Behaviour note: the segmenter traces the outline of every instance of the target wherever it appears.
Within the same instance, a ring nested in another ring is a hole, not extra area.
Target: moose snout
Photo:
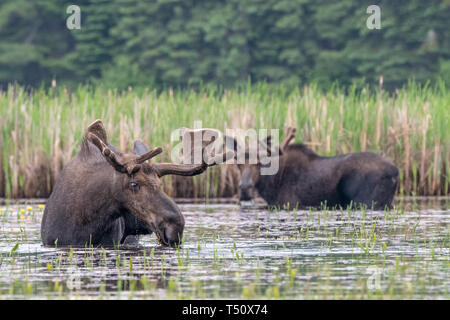
[[[161,244],[168,246],[175,246],[180,245],[182,240],[185,223],[184,218],[180,210],[174,201],[167,196],[166,194],[161,192],[158,201],[158,216],[154,222],[156,229],[156,234]]]
[[[239,185],[240,189],[240,200],[243,201],[248,201],[252,200],[253,196],[253,185],[251,184],[242,183]]]
[[[162,240],[165,245],[172,246],[172,247],[180,245],[182,241],[184,226],[184,222],[181,224],[175,224],[177,225],[172,224],[165,227],[163,233],[163,238]]]
[[[160,243],[167,246],[172,246],[172,247],[180,245],[182,241],[184,228],[185,224],[184,218],[180,211],[176,210],[171,212],[166,212],[162,214],[163,218],[158,222],[156,230],[156,235]]]

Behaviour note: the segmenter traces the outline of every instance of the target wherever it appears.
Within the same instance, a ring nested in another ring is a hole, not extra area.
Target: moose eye
[[[135,182],[131,182],[130,184],[130,188],[135,191],[139,190],[139,184]]]

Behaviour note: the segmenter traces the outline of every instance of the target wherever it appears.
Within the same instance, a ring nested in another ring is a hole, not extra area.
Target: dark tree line
[[[77,0],[2,0],[0,4],[0,86],[12,82],[33,86],[48,85],[54,77],[69,86],[85,82],[97,83],[122,89],[132,86],[196,86],[202,83],[214,83],[230,86],[249,80],[274,82],[297,86],[314,80],[325,87],[337,80],[343,85],[366,82],[377,85],[380,74],[384,76],[384,86],[391,89],[402,85],[410,78],[422,83],[442,78],[450,84],[450,0],[359,1],[355,0],[218,0]],[[66,7],[76,3],[81,9],[81,30],[68,30],[66,26]],[[372,4],[381,6],[381,30],[371,30],[366,27],[367,7]]]

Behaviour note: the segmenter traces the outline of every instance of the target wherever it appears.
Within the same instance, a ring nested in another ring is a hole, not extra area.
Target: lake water
[[[225,299],[424,299],[450,299],[450,198],[418,198],[397,200],[395,209],[390,211],[272,211],[258,204],[242,207],[235,203],[180,203],[186,222],[183,246],[176,249],[159,246],[154,235],[140,237],[140,246],[118,250],[98,248],[71,249],[42,247],[40,236],[40,222],[43,210],[39,203],[0,206],[0,299]]]

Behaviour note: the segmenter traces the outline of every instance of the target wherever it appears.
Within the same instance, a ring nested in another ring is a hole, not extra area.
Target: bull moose
[[[83,246],[87,244],[107,246],[123,245],[127,236],[154,233],[163,245],[175,245],[181,242],[185,223],[183,216],[175,202],[165,194],[161,188],[160,178],[170,174],[175,175],[192,176],[200,174],[206,170],[208,166],[203,160],[201,164],[184,164],[162,163],[151,164],[145,161],[163,152],[161,147],[150,150],[140,141],[135,141],[133,154],[121,154],[108,142],[106,132],[102,122],[98,119],[88,127],[79,152],[65,167],[61,173],[48,200],[44,213],[41,226],[41,235],[44,245],[60,245]]]
[[[246,201],[251,200],[255,190],[270,206],[309,207],[347,207],[351,205],[359,206],[363,205],[369,208],[380,209],[391,207],[393,198],[398,184],[399,169],[392,163],[379,155],[369,152],[352,153],[329,157],[320,156],[303,144],[298,143],[288,144],[294,139],[296,128],[288,128],[286,136],[279,147],[275,148],[275,153],[271,153],[272,147],[270,137],[259,141],[259,146],[265,146],[267,154],[271,157],[278,157],[279,169],[275,175],[261,175],[260,170],[262,165],[259,160],[257,164],[244,163],[238,165],[241,175],[239,186],[240,190],[240,201]],[[238,142],[233,138],[233,149],[238,152]],[[243,148],[247,156],[249,152],[248,148]],[[227,146],[231,145],[227,142]]]

